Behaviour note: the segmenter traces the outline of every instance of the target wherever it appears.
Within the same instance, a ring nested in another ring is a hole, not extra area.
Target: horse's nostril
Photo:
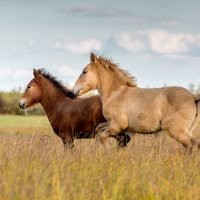
[[[21,99],[19,102],[19,107],[22,109],[26,108],[25,107],[25,103],[24,99]]]
[[[23,108],[23,103],[22,105],[19,101],[19,107],[22,108]]]

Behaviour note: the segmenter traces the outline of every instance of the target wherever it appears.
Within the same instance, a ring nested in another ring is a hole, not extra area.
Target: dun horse
[[[55,77],[50,74],[43,69],[35,70],[33,71],[34,77],[27,86],[22,98],[19,102],[19,106],[24,109],[25,109],[37,103],[41,103],[54,131],[62,140],[66,147],[73,147],[73,141],[76,137],[78,139],[91,138],[95,137],[95,129],[98,124],[106,121],[102,113],[102,105],[99,96],[95,96],[87,98],[79,98],[70,90],[64,87],[61,82],[57,81]],[[126,134],[121,133],[115,137],[118,142],[118,147],[124,147],[130,140],[130,136]]]
[[[92,89],[97,89],[103,104],[103,113],[108,122],[101,125],[100,129],[99,138],[102,143],[110,136],[113,136],[122,131],[131,131],[139,133],[153,133],[161,131],[165,131],[173,138],[179,142],[185,147],[191,149],[195,141],[192,132],[199,120],[200,116],[200,95],[194,95],[182,87],[169,87],[148,89],[144,88],[139,88],[136,83],[135,78],[108,59],[101,57],[97,57],[95,54],[91,53],[90,62],[83,70],[82,74],[79,77],[74,86],[74,92],[80,95]]]

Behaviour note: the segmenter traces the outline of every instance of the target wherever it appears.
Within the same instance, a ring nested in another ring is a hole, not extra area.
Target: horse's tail
[[[200,119],[200,93],[196,94],[194,94],[194,97],[196,105],[196,115],[192,124],[190,128],[190,132],[192,132],[198,123]]]

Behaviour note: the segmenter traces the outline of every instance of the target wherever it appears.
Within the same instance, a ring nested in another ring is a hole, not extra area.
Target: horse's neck
[[[106,72],[102,73],[104,74],[97,73],[99,74],[99,79],[98,77],[99,83],[98,81],[97,87],[100,97],[102,101],[103,102],[107,100],[110,96],[111,95],[116,91],[118,90],[120,86],[122,86],[121,82],[117,79],[114,77],[113,76],[113,75]]]
[[[56,124],[60,122],[63,110],[64,109],[60,109],[63,107],[67,107],[67,106],[69,103],[70,99],[65,96],[62,92],[58,91],[57,88],[49,88],[48,84],[47,87],[43,88],[42,89],[42,93],[41,104],[52,126],[54,127],[55,123]],[[66,106],[63,106],[64,105]]]

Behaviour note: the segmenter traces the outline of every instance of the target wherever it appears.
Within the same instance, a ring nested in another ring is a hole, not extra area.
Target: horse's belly
[[[142,113],[137,113],[139,114],[135,114],[129,117],[129,122],[128,129],[134,131],[134,132],[143,133],[151,133],[155,132],[160,131],[162,127],[161,124],[161,120],[160,116],[153,113],[148,114]]]

